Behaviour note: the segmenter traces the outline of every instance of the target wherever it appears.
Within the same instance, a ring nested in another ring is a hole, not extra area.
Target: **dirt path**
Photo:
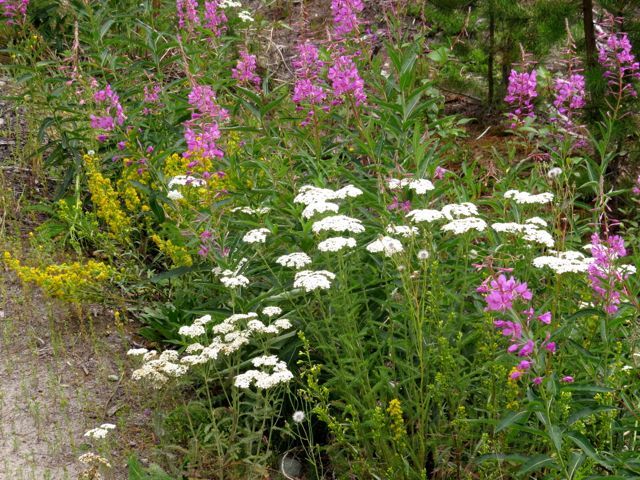
[[[119,437],[119,433],[97,445],[83,436],[86,431],[103,423],[113,423],[120,427],[129,411],[123,408],[127,403],[124,398],[123,381],[128,374],[126,366],[117,359],[124,359],[128,341],[127,336],[109,327],[113,320],[103,315],[86,319],[81,323],[71,315],[72,311],[34,291],[26,291],[5,271],[0,276],[0,401],[0,478],[13,480],[76,479],[83,469],[77,457],[87,451],[99,451],[115,463],[112,478],[125,478],[121,457],[122,445],[115,446],[113,442]]]

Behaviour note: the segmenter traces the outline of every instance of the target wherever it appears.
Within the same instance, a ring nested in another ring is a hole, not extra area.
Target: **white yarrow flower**
[[[513,199],[517,204],[543,204],[550,203],[554,197],[553,193],[548,192],[537,194],[533,194],[516,190],[510,190],[504,193],[504,197],[509,199]]]
[[[337,252],[343,249],[356,247],[356,240],[352,238],[346,237],[332,237],[323,241],[318,244],[318,249],[323,252]]]
[[[315,233],[319,233],[323,231],[327,231],[344,232],[348,231],[354,233],[361,233],[365,231],[365,229],[360,220],[343,215],[338,215],[334,216],[326,217],[314,223],[312,229]]]
[[[169,181],[168,186],[171,189],[175,185],[200,187],[206,185],[206,181],[189,175],[179,175],[174,177]]]
[[[478,210],[476,206],[469,202],[465,202],[460,204],[449,204],[444,206],[441,211],[442,213],[447,219],[452,220],[457,219],[463,217],[470,217],[478,214]]]
[[[225,287],[230,288],[245,287],[249,285],[250,281],[246,276],[242,275],[229,275],[227,276],[222,276],[220,279],[221,282]]]
[[[296,252],[289,254],[280,256],[276,259],[276,263],[282,266],[292,268],[299,269],[311,263],[312,259],[306,253],[302,252]]]
[[[394,238],[386,236],[383,236],[366,246],[366,248],[369,252],[376,253],[383,252],[385,256],[389,257],[404,250],[402,243],[398,240]]]
[[[184,198],[182,194],[182,193],[177,190],[170,190],[167,195],[168,198],[175,201],[176,200],[180,200]]]
[[[269,306],[264,308],[263,307],[262,314],[268,317],[273,317],[281,314],[283,310],[279,307],[275,306]]]
[[[457,235],[465,233],[471,230],[475,230],[479,232],[484,231],[487,227],[486,222],[480,218],[476,217],[470,217],[466,218],[462,218],[453,220],[442,227],[442,231],[449,231]]]
[[[333,198],[335,199],[354,198],[359,196],[363,194],[362,190],[354,186],[349,184],[344,187],[340,188],[339,190],[335,191]]]
[[[142,356],[148,353],[148,349],[144,348],[136,348],[134,349],[130,349],[127,351],[127,355],[130,356]]]
[[[205,330],[202,325],[192,324],[194,325],[180,327],[178,333],[183,336],[192,338],[200,336],[205,334]]]
[[[405,238],[412,237],[419,233],[419,229],[417,227],[400,225],[401,226],[391,225],[386,226],[386,232],[390,234],[394,234],[399,235]]]
[[[410,190],[414,190],[416,194],[420,195],[424,194],[428,191],[432,190],[435,188],[433,184],[430,180],[424,179],[416,179],[409,182],[408,187]]]
[[[296,288],[303,288],[307,293],[318,289],[327,289],[331,287],[331,281],[335,279],[335,274],[326,270],[314,271],[307,270],[296,273],[293,286]]]
[[[253,16],[252,16],[248,10],[243,10],[238,13],[238,18],[244,22],[253,22],[254,20]]]
[[[428,223],[444,218],[444,214],[438,210],[430,209],[415,209],[407,213],[406,217],[410,219],[412,222],[417,223],[427,222]]]
[[[265,228],[254,229],[249,231],[244,235],[242,240],[246,243],[252,244],[255,243],[265,243],[267,235],[271,233],[269,229]]]
[[[302,214],[303,218],[308,219],[319,213],[324,213],[328,212],[337,213],[339,209],[338,205],[332,202],[318,202],[309,204],[303,211]]]

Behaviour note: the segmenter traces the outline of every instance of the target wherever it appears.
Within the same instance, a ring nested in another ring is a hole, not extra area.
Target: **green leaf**
[[[523,419],[527,419],[530,414],[526,409],[525,411],[515,412],[511,412],[501,419],[497,426],[496,425],[495,433],[498,433],[506,428]]]
[[[519,476],[534,472],[546,467],[552,467],[557,469],[557,465],[554,459],[547,455],[541,454],[533,457],[521,467],[521,468],[517,473]]]

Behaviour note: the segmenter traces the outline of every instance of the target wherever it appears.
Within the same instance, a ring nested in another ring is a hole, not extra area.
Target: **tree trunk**
[[[495,49],[494,45],[495,29],[495,16],[492,10],[489,15],[489,52],[487,68],[488,68],[487,76],[488,82],[488,102],[489,108],[492,108],[494,100],[494,61]]]
[[[593,20],[593,0],[582,0],[583,12],[583,20],[585,40],[586,61],[587,65],[591,67],[596,65],[596,45],[595,32]]]

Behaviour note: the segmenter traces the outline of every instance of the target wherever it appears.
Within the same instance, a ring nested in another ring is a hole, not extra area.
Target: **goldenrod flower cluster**
[[[170,258],[174,266],[191,266],[193,262],[192,258],[187,249],[184,247],[176,245],[170,240],[164,240],[155,234],[150,237],[158,247],[161,253],[162,253]]]
[[[390,418],[391,422],[391,430],[395,441],[400,442],[404,440],[406,435],[406,431],[403,416],[403,412],[400,400],[396,399],[392,399],[389,403],[386,411]]]
[[[4,263],[16,273],[22,282],[35,284],[43,290],[47,295],[71,302],[78,303],[88,298],[92,292],[96,291],[99,285],[112,277],[116,272],[104,263],[91,260],[86,263],[75,262],[50,265],[42,268],[25,266],[8,252],[4,252]]]
[[[130,218],[122,209],[118,196],[109,179],[103,176],[100,170],[98,162],[94,156],[87,154],[84,157],[88,180],[88,186],[92,201],[94,205],[96,215],[105,222],[112,237],[117,238],[127,238],[131,227]]]

